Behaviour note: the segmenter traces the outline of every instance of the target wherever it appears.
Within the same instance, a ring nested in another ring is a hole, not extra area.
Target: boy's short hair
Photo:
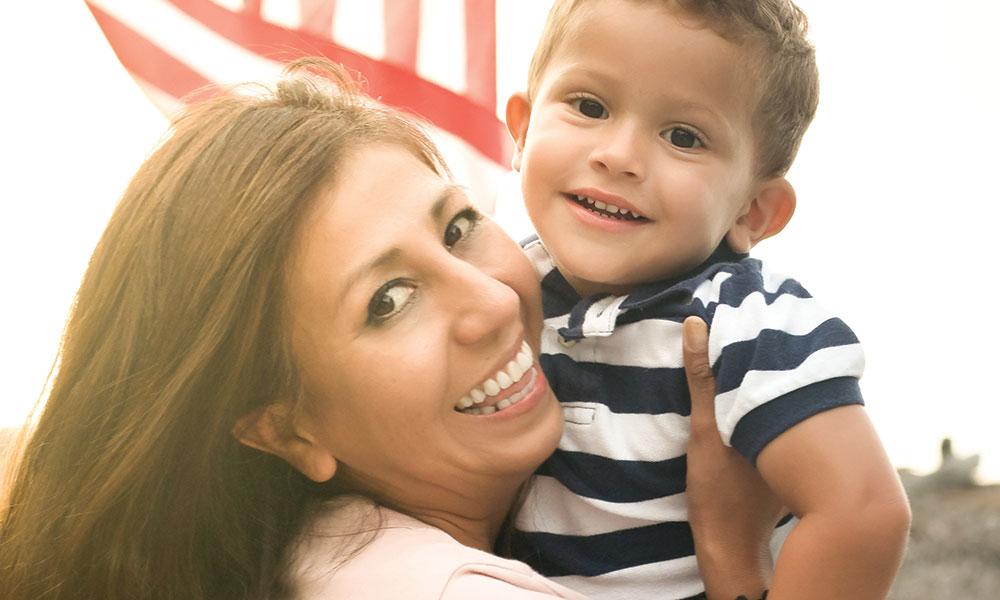
[[[758,81],[758,101],[752,115],[752,124],[755,135],[756,173],[763,178],[784,175],[792,164],[805,131],[813,118],[818,104],[819,86],[814,47],[805,37],[808,26],[806,16],[791,0],[628,0],[645,3],[656,2],[669,9],[679,9],[698,19],[720,36],[736,43],[754,48],[756,56],[751,62],[753,79]],[[555,0],[529,67],[527,96],[534,101],[541,78],[559,43],[566,34],[573,14],[590,0]]]

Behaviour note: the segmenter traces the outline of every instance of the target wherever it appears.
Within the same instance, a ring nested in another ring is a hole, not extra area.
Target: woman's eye
[[[672,145],[680,148],[689,149],[697,148],[703,145],[699,137],[693,131],[678,127],[674,127],[667,131],[665,135]]]
[[[469,234],[476,224],[480,217],[478,213],[472,209],[467,209],[455,216],[445,229],[443,243],[448,248],[452,248],[459,242]]]
[[[607,112],[604,106],[598,101],[588,98],[579,98],[574,101],[575,108],[578,112],[589,118],[598,119],[602,119],[607,117]]]
[[[404,307],[415,290],[410,284],[396,280],[383,285],[374,295],[369,303],[368,310],[369,322],[375,322],[384,321],[397,313]]]

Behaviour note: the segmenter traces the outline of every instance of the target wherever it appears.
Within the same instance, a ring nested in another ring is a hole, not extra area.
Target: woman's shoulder
[[[289,564],[288,577],[295,598],[364,598],[373,600],[394,598],[425,599],[467,598],[584,598],[538,575],[527,565],[463,545],[441,530],[411,517],[375,504],[363,498],[350,498],[324,504],[317,509],[301,535]]]

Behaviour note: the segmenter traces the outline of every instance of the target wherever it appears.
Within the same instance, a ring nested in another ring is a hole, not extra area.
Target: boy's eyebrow
[[[342,299],[363,277],[367,273],[398,261],[403,251],[397,246],[392,246],[373,259],[352,270],[346,279],[345,285],[340,295]],[[462,192],[463,188],[453,182],[445,182],[428,212],[433,222],[438,224],[441,220],[448,202],[457,194]]]

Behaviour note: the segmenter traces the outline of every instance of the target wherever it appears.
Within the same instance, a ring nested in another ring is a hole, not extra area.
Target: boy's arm
[[[850,598],[854,600],[885,598],[903,556],[910,522],[910,512],[905,493],[862,406],[850,405],[828,410],[802,421],[777,437],[762,450],[757,459],[757,467],[769,486],[800,520],[786,540],[777,561],[769,600],[782,600],[808,598],[813,600]]]

